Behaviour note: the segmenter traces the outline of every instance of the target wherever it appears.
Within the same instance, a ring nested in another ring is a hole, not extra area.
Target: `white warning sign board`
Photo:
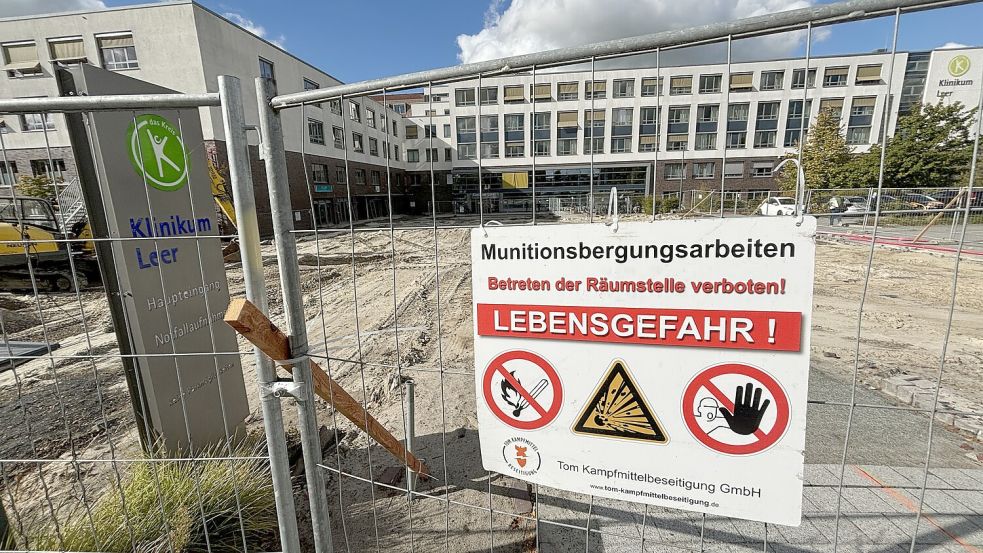
[[[477,412],[483,468],[556,488],[611,498],[786,525],[800,524],[816,229],[815,218],[757,218],[623,223],[616,229],[600,224],[479,228],[472,231],[472,250]]]

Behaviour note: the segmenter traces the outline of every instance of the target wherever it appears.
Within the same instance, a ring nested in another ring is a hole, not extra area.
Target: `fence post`
[[[246,298],[266,314],[268,310],[254,190],[249,160],[240,80],[233,76],[219,76],[218,81],[231,184],[245,285]],[[280,533],[281,547],[284,553],[300,553],[299,536],[290,474],[289,461],[280,400],[267,390],[278,378],[271,359],[254,347],[257,377],[260,385],[260,402],[262,410]]]
[[[330,518],[323,474],[319,467],[323,460],[316,415],[312,376],[308,351],[308,339],[303,307],[296,242],[294,234],[293,217],[280,115],[272,109],[269,101],[275,94],[275,86],[272,80],[256,78],[256,88],[261,138],[261,150],[266,169],[286,324],[286,332],[290,343],[299,427],[311,513],[311,517],[316,553],[332,553]]]

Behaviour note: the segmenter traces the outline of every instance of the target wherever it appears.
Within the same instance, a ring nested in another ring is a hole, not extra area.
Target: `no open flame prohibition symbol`
[[[483,379],[483,395],[490,410],[504,423],[514,428],[522,430],[535,430],[545,427],[555,419],[561,409],[563,396],[562,384],[556,371],[544,358],[532,352],[517,350],[503,353],[495,357],[486,368]]]

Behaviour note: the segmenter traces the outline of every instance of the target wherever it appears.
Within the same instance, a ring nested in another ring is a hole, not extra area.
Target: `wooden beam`
[[[946,210],[950,209],[952,205],[958,201],[968,189],[960,189],[959,193],[950,200],[929,222],[918,234],[912,241],[914,243],[919,241],[922,237],[944,214]]]
[[[339,384],[334,380],[312,359],[310,363],[315,393],[335,408],[360,429],[364,431],[410,469],[422,476],[430,477],[430,469],[410,452],[405,449],[402,443],[383,426]],[[291,358],[288,337],[254,305],[246,299],[238,298],[231,301],[223,320],[276,362]],[[289,371],[293,368],[289,365],[284,365]]]

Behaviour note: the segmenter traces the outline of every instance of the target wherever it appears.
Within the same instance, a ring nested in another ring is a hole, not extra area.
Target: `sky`
[[[343,81],[351,82],[480,60],[723,21],[831,2],[826,0],[425,0],[416,3],[403,0],[280,0],[198,0],[203,4]],[[898,42],[899,50],[917,50],[951,46],[983,44],[983,3],[905,15],[901,21]],[[891,47],[893,18],[826,27],[814,33],[812,51],[814,56],[868,52]],[[805,36],[802,32],[734,42],[734,61],[804,56]],[[143,3],[139,0],[0,0],[0,16]],[[663,54],[664,64],[726,61],[724,50],[718,46]],[[618,65],[653,65],[652,58],[622,60]]]

